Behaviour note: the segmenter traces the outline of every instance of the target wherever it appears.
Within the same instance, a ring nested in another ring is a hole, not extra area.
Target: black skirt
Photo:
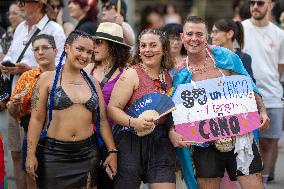
[[[37,181],[39,189],[54,189],[85,188],[91,188],[96,186],[96,171],[99,164],[99,158],[98,149],[95,137],[94,135],[84,140],[75,142],[67,142],[59,141],[55,139],[47,137],[39,143],[37,150],[38,170],[38,177]]]

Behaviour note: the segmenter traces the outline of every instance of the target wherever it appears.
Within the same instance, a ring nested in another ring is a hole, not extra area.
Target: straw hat
[[[117,43],[128,47],[130,48],[132,47],[128,45],[123,42],[123,30],[121,26],[115,23],[107,22],[102,22],[98,27],[96,32],[94,36],[94,39],[101,39],[111,41],[115,43]]]

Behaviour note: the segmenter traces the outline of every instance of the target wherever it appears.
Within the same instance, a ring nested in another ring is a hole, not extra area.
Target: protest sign
[[[193,82],[186,84],[182,84],[178,86],[173,96],[173,100],[177,109],[173,113],[174,124],[177,132],[184,136],[186,140],[194,142],[205,142],[245,134],[254,130],[260,127],[260,120],[254,94],[251,83],[252,82],[249,77],[240,75],[235,75],[233,76],[229,76]]]

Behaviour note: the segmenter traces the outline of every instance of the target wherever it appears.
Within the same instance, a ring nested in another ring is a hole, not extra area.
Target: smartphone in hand
[[[6,67],[15,67],[15,63],[14,65],[13,63],[9,61],[5,61],[1,63],[3,64],[2,65]]]

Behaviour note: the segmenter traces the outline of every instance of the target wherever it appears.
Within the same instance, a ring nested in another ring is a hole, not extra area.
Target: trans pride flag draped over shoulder
[[[226,48],[213,46],[208,46],[211,51],[215,59],[215,66],[222,69],[231,70],[241,75],[249,76],[248,72],[245,69],[239,57],[234,53]],[[185,180],[188,188],[193,189],[197,189],[197,183],[195,178],[193,169],[192,164],[191,153],[189,148],[178,148],[177,151],[178,157],[180,161]],[[191,83],[192,77],[192,73],[187,69],[185,65],[182,65],[182,66],[178,71],[174,77],[173,80],[173,84],[174,88],[173,88],[171,96],[173,96],[178,85],[182,84]],[[251,81],[253,91],[259,94],[260,94],[255,84]]]

